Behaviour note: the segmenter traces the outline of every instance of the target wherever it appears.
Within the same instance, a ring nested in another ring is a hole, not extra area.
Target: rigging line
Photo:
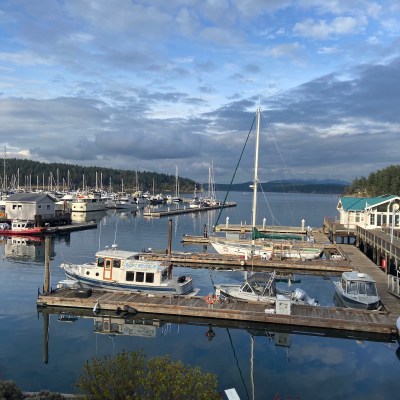
[[[263,194],[264,198],[265,199],[268,210],[271,216],[271,222],[276,221],[277,226],[278,225],[282,225],[278,219],[277,219],[272,210],[269,203],[268,198],[268,197],[265,192],[263,188],[262,184],[260,184],[260,187]],[[271,225],[273,225],[272,223]]]
[[[243,377],[236,354],[233,344],[229,329],[227,328],[226,328],[229,338],[231,346],[233,351],[234,357],[236,361],[237,366],[239,370],[239,375],[240,373],[241,380],[245,389],[247,397],[247,399],[251,399],[249,398],[249,394],[245,383]]]
[[[243,148],[241,153],[237,164],[229,186],[224,199],[218,215],[217,219],[213,228],[213,233],[215,233],[215,229],[218,224],[221,215],[224,209],[224,207],[226,203],[227,197],[231,188],[237,171],[242,158],[252,130],[256,119],[256,115],[255,115],[249,131]]]
[[[289,169],[286,164],[282,154],[279,147],[275,136],[270,128],[270,126],[266,124],[266,125],[269,129],[267,130],[270,132],[271,138],[272,138],[276,149],[285,171],[289,170]],[[281,178],[281,182],[282,192],[284,195],[285,200],[288,205],[289,205],[289,201]],[[293,223],[295,219],[292,208],[288,207]]]

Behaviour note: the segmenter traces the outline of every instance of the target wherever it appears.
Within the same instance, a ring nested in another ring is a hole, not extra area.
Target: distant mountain
[[[261,186],[264,191],[272,192],[299,193],[314,193],[337,194],[342,194],[350,183],[345,181],[327,179],[325,180],[308,180],[294,179],[292,180],[279,180],[260,183]],[[243,183],[233,184],[230,190],[233,191],[240,191],[245,192],[252,191],[252,182],[245,182]],[[227,191],[229,188],[229,184],[216,184],[216,189],[222,191]]]

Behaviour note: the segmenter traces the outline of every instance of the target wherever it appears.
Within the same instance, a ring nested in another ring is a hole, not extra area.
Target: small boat
[[[253,274],[250,278],[246,279],[243,284],[225,284],[215,285],[216,293],[217,297],[233,298],[238,300],[263,302],[273,304],[275,303],[278,295],[282,298],[290,299],[294,304],[299,304],[318,305],[317,301],[309,297],[305,291],[297,287],[294,291],[284,291],[276,289],[276,272],[270,273],[258,272]]]
[[[195,295],[199,290],[194,288],[192,277],[188,275],[173,277],[171,264],[164,262],[146,260],[143,253],[129,251],[119,250],[117,245],[114,245],[110,248],[106,247],[105,249],[97,252],[95,256],[95,262],[83,264],[62,263],[60,266],[64,271],[68,280],[76,281],[84,286],[104,289],[109,290],[120,290],[147,293],[169,294],[176,295]]]
[[[0,223],[0,235],[40,235],[45,233],[46,228],[42,227],[37,227],[33,221],[15,219],[11,221],[11,225],[5,222]]]
[[[376,283],[368,274],[353,271],[349,272],[343,272],[340,281],[335,281],[334,284],[337,296],[346,307],[351,308],[364,309],[371,310],[380,308],[381,304],[380,298],[377,291]]]

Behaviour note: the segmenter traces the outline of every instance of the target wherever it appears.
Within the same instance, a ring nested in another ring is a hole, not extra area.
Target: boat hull
[[[194,291],[192,277],[186,277],[185,281],[180,284],[165,286],[151,286],[132,284],[114,281],[98,280],[78,275],[69,271],[64,267],[63,267],[66,277],[74,281],[79,282],[83,285],[93,288],[96,288],[115,291],[114,290],[137,292],[142,293],[182,295],[188,294]]]

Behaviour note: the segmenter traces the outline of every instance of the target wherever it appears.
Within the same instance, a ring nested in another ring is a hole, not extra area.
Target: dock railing
[[[400,283],[399,276],[389,275],[391,274],[387,275],[388,282],[387,283],[388,291],[392,294],[398,297],[400,297]]]

